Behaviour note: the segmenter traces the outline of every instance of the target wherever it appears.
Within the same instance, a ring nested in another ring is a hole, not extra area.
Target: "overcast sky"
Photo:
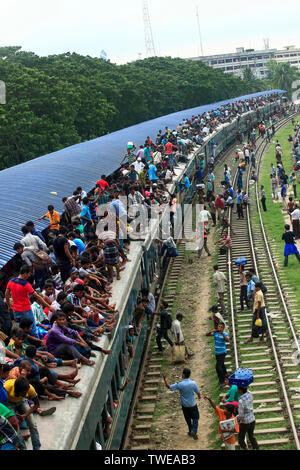
[[[112,62],[121,63],[137,59],[139,53],[145,56],[144,26],[141,0],[8,0],[1,8],[0,46],[21,45],[24,50],[30,50],[40,55],[56,54],[70,51],[85,55],[98,56],[103,48]],[[299,24],[300,4],[299,0],[252,0],[248,2],[237,0],[217,0],[213,1],[187,0],[148,0],[155,45],[158,55],[178,57],[193,57],[198,55],[200,50],[195,6],[199,5],[204,54],[234,52],[237,47],[264,49],[263,38],[269,38],[271,48],[281,48],[288,45],[300,46],[300,31]]]

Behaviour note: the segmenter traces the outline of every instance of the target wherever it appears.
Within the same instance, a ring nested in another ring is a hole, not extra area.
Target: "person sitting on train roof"
[[[56,357],[67,357],[73,359],[78,359],[78,362],[88,366],[92,366],[96,363],[90,359],[91,355],[91,351],[86,342],[81,338],[80,333],[67,327],[67,318],[64,312],[58,312],[56,315],[56,319],[51,330],[49,332],[47,336],[46,342],[48,350]]]

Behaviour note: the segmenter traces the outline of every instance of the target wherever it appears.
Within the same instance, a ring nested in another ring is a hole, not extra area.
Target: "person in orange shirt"
[[[54,210],[54,206],[50,205],[48,207],[48,212],[43,216],[39,218],[38,219],[38,220],[42,220],[48,217],[50,222],[49,226],[41,233],[48,239],[49,234],[51,238],[53,238],[51,235],[57,236],[60,226],[60,216],[58,212]]]
[[[214,408],[216,414],[219,418],[219,422],[225,421],[227,420],[234,419],[235,422],[235,426],[234,431],[235,433],[239,433],[239,428],[237,420],[233,414],[234,410],[234,406],[231,404],[226,404],[223,409],[220,408],[216,406],[216,405],[211,398],[205,396],[204,399],[208,400],[213,408]],[[221,437],[225,444],[225,450],[235,450],[235,442],[236,440],[235,435],[233,432],[232,435],[228,438],[226,440],[223,434],[224,430],[222,431],[220,424],[219,425],[219,433]]]

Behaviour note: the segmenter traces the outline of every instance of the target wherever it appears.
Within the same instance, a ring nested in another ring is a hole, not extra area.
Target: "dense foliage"
[[[2,47],[0,51],[0,79],[6,83],[7,93],[7,105],[0,105],[0,169],[8,167],[74,144],[95,138],[99,136],[149,119],[180,110],[241,95],[247,92],[258,91],[257,85],[208,67],[204,63],[177,59],[156,57],[119,66],[99,59],[69,53],[44,57],[40,57],[30,52],[21,51],[20,47]]]
[[[291,98],[294,91],[299,88],[299,83],[295,83],[300,80],[300,73],[297,68],[288,63],[278,63],[274,60],[267,62],[268,74],[266,81],[268,86],[281,89],[287,91],[288,96]]]

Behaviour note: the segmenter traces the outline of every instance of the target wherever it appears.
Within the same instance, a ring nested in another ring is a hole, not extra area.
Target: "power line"
[[[145,39],[146,57],[156,56],[156,52],[154,42],[151,23],[150,17],[149,13],[148,2],[147,0],[143,0],[143,15],[144,21]]]

